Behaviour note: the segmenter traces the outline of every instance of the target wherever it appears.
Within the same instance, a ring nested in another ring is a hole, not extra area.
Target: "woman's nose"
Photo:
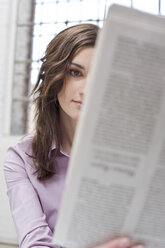
[[[81,80],[80,90],[80,94],[84,95],[86,90],[87,80],[87,78],[85,78]]]

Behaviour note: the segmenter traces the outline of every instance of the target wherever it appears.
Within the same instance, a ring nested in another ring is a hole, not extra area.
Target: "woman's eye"
[[[70,72],[70,75],[74,77],[78,77],[82,76],[82,73],[80,71],[76,70],[70,69],[69,74]]]

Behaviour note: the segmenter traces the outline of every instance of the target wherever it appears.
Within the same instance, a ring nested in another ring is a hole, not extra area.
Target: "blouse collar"
[[[64,151],[63,150],[61,146],[60,151],[60,153],[64,155],[65,155],[65,156],[70,158],[70,155],[68,154]],[[56,144],[54,140],[52,143],[51,151],[55,150],[56,148]]]

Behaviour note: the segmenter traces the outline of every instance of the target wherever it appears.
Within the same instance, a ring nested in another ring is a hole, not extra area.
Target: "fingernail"
[[[120,240],[120,247],[122,248],[130,245],[130,240],[126,237],[122,238]],[[138,248],[139,248],[139,247],[138,246]]]

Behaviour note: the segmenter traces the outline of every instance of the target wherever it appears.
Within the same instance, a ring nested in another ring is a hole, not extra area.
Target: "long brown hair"
[[[53,38],[46,49],[45,56],[41,59],[42,63],[39,73],[37,82],[32,92],[34,96],[34,101],[36,109],[35,118],[36,121],[35,134],[33,138],[32,145],[33,158],[35,167],[36,168],[37,178],[41,181],[49,178],[55,174],[54,163],[55,159],[59,153],[60,150],[61,140],[59,118],[59,103],[57,99],[58,94],[62,88],[69,66],[72,60],[76,53],[83,47],[93,47],[95,44],[98,31],[98,26],[91,24],[79,24],[65,29]],[[55,153],[51,153],[51,149],[53,140],[56,145]]]

